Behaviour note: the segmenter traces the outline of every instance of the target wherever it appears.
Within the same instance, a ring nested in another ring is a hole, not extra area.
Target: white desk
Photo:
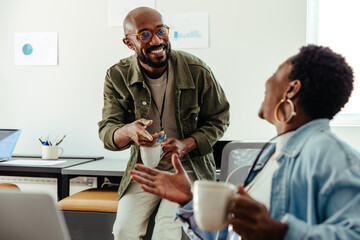
[[[101,159],[99,160],[82,164],[62,169],[61,172],[64,175],[68,175],[89,176],[123,176],[124,172],[125,172],[128,160],[129,159]]]
[[[0,175],[7,176],[21,176],[38,177],[42,177],[57,178],[57,185],[58,199],[60,200],[69,195],[69,178],[64,177],[62,174],[62,170],[68,167],[77,166],[88,162],[95,161],[103,157],[59,157],[59,164],[53,165],[34,165],[31,161],[41,161],[41,157],[29,156],[13,156],[12,160],[5,161],[0,163]],[[23,164],[20,165],[16,164],[12,164],[12,162],[16,163],[15,159],[16,160],[20,159],[24,161],[29,161],[29,165]],[[67,162],[61,162],[65,160]]]

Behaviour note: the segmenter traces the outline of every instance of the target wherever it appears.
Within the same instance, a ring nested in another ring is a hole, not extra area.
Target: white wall
[[[101,118],[103,82],[106,70],[120,59],[133,53],[122,42],[122,29],[118,27],[107,27],[107,0],[0,0],[0,128],[22,128],[23,132],[15,150],[15,154],[40,154],[40,144],[38,140],[40,136],[63,134],[68,136],[61,145],[67,155],[101,155],[109,158],[126,157],[129,152],[112,152],[104,150],[97,134],[97,123]],[[264,82],[276,69],[278,65],[288,57],[296,53],[306,41],[306,1],[272,0],[228,0],[222,1],[194,0],[157,0],[157,8],[161,13],[208,12],[210,24],[210,49],[185,49],[206,61],[223,87],[231,104],[231,125],[223,139],[268,139],[275,135],[274,127],[257,117],[257,111],[263,98]],[[14,32],[45,32],[54,31],[59,33],[59,65],[51,67],[45,66],[14,66]],[[354,136],[354,130],[359,133],[359,127],[347,132],[341,128],[336,131],[360,148]]]

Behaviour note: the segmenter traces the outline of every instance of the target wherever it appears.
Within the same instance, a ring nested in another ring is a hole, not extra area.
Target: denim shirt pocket
[[[198,116],[200,111],[200,107],[196,105],[188,108],[181,114],[181,121],[183,126],[184,136],[186,137],[188,136],[196,130],[198,125],[197,123],[198,121]]]
[[[124,117],[125,122],[130,123],[128,122],[133,122],[135,119],[134,110],[134,106],[132,101],[125,99],[118,99],[118,101],[121,107],[124,112]]]

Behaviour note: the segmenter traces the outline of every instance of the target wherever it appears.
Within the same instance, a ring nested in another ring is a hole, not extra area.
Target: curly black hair
[[[291,58],[290,60],[292,67],[289,77],[290,82],[296,79],[301,80],[301,88],[299,92],[299,103],[307,114],[314,119],[323,118],[331,119],[340,111],[343,106],[347,103],[353,89],[353,72],[351,67],[346,62],[344,58],[327,47],[312,45],[301,47],[300,53]]]

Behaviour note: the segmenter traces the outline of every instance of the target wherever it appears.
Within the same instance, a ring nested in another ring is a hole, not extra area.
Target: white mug
[[[61,147],[57,146],[42,145],[42,159],[53,160],[57,160],[63,153],[63,149]]]
[[[153,146],[149,147],[140,146],[140,153],[143,164],[148,167],[153,168],[157,167],[160,161],[161,157],[162,148],[159,142],[156,142]]]
[[[212,181],[200,180],[194,181],[194,193],[193,200],[194,214],[195,220],[200,229],[208,231],[216,231],[224,229],[228,223],[228,209],[232,201],[236,194],[237,189],[235,185],[229,183]]]

